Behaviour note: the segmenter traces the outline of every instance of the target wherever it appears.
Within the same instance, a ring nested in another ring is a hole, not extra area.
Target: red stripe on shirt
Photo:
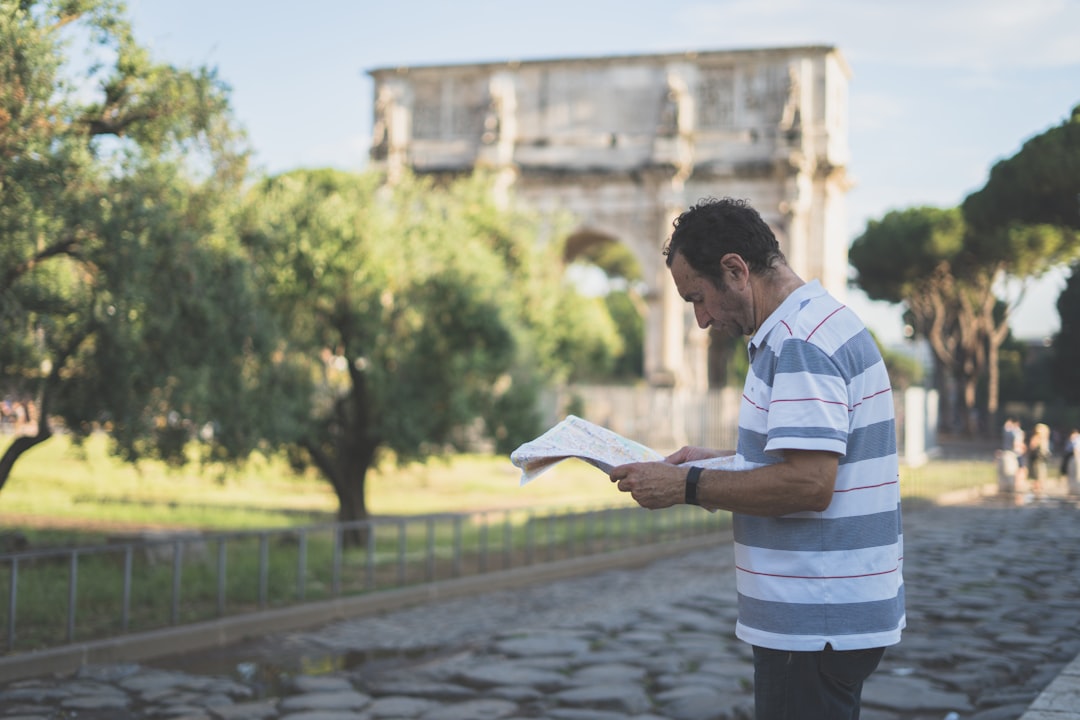
[[[896,573],[901,569],[899,565],[889,570],[878,572],[844,576],[804,576],[756,572],[738,565],[735,566],[737,570],[753,575],[788,579],[827,580],[855,579],[869,577],[873,577]]]
[[[827,316],[809,333],[805,339],[807,341],[809,341],[813,334],[819,329],[832,317],[841,310],[847,306],[841,306],[835,310]]]

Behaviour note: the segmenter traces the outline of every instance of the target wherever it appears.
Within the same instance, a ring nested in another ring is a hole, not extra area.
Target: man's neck
[[[806,283],[787,265],[781,265],[768,274],[758,276],[759,283],[755,289],[755,328],[760,328],[766,320],[787,298],[790,294]]]

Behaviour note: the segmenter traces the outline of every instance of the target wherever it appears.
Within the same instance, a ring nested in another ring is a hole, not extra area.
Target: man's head
[[[668,268],[672,266],[675,255],[681,253],[688,264],[700,274],[722,284],[723,274],[721,267],[722,258],[731,252],[742,257],[751,273],[766,274],[779,263],[787,263],[775,235],[756,210],[744,200],[724,198],[703,200],[681,214],[673,223],[674,231],[664,251]]]
[[[769,314],[800,280],[792,273],[777,272],[782,265],[786,270],[786,262],[773,233],[757,212],[744,201],[726,198],[704,200],[683,213],[674,222],[675,229],[664,253],[678,292],[693,308],[698,325],[731,337],[752,335]]]

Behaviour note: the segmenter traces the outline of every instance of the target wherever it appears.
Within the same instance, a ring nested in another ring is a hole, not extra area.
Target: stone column
[[[374,109],[375,114],[373,128],[371,155],[374,160],[383,162],[387,173],[387,181],[391,183],[396,182],[409,164],[408,150],[411,144],[411,115],[412,95],[410,85],[403,80],[386,82],[379,87]]]

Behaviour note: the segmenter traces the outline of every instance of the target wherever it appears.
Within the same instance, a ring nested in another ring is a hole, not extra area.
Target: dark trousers
[[[858,720],[860,714],[861,694],[864,680],[876,669],[884,653],[884,648],[847,651],[836,651],[827,645],[823,651],[805,652],[780,651],[754,646],[755,720]]]

